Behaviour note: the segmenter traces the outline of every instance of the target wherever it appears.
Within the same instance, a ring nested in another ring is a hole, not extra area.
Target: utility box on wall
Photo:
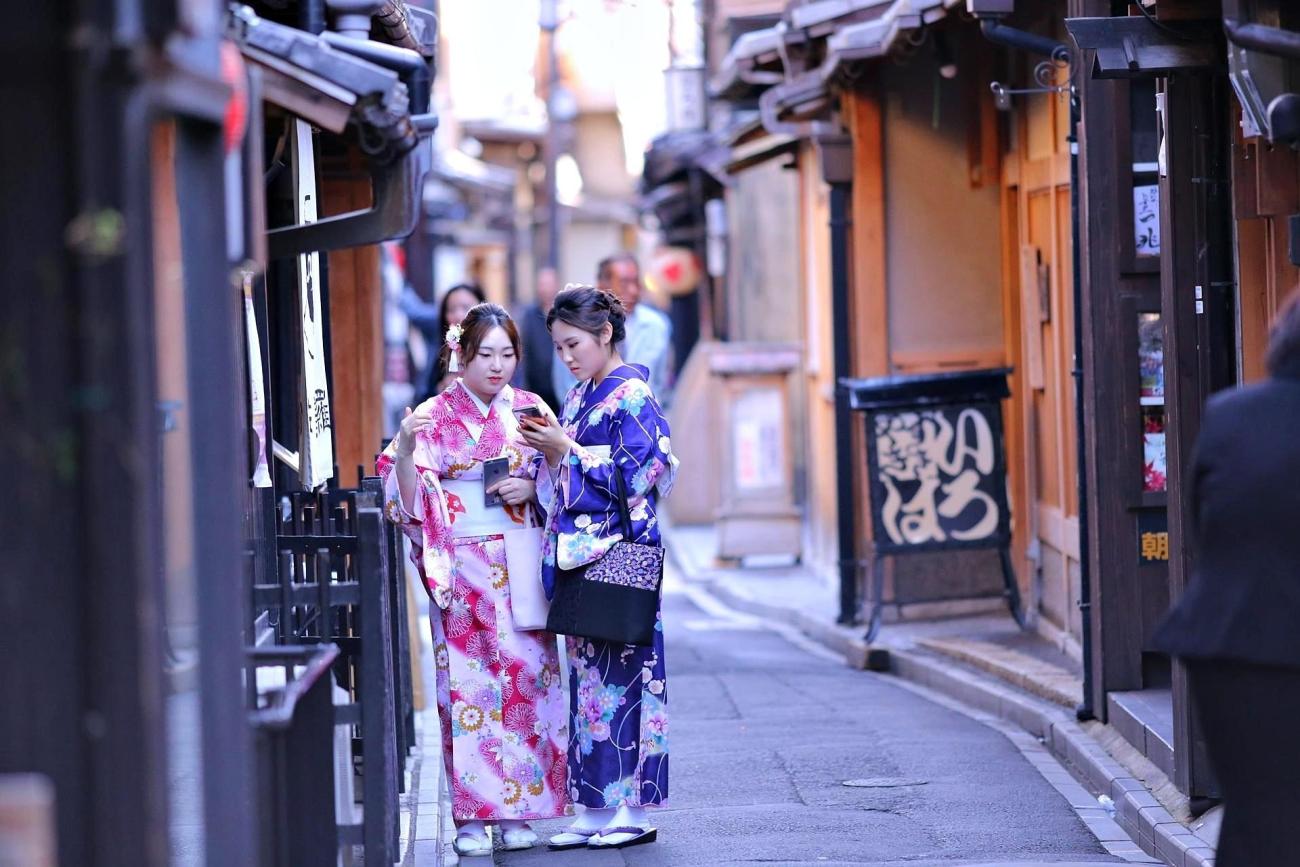
[[[793,465],[789,377],[801,361],[800,348],[786,344],[752,343],[721,343],[711,358],[710,371],[720,384],[720,411],[721,503],[716,518],[719,559],[734,560],[756,555],[787,555],[798,559],[802,552],[802,512],[794,500]]]

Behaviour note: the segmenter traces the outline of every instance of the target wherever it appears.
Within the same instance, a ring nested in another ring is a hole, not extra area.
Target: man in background
[[[612,292],[621,300],[627,312],[627,338],[621,348],[622,358],[631,363],[643,365],[649,369],[649,382],[658,401],[663,405],[669,404],[670,390],[669,375],[672,344],[672,324],[668,316],[651,305],[642,301],[644,287],[638,261],[632,253],[624,251],[605,258],[598,264],[597,287]]]
[[[523,346],[523,364],[517,367],[514,379],[514,384],[536,394],[558,414],[561,408],[559,402],[564,392],[557,392],[553,368],[564,368],[554,364],[555,352],[552,340],[546,324],[546,317],[553,303],[558,290],[558,278],[554,268],[545,267],[538,272],[536,278],[536,298],[534,302],[520,307],[515,316],[518,325]]]

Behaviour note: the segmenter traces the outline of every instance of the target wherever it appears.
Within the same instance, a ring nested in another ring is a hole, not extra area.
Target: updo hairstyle
[[[556,297],[546,321],[549,331],[557,320],[589,333],[598,338],[607,322],[613,327],[611,345],[619,344],[626,339],[626,311],[621,301],[612,293],[589,285],[579,284],[568,284]]]

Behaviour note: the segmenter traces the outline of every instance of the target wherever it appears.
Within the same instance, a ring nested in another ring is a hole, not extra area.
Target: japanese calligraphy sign
[[[1138,565],[1160,564],[1167,563],[1170,558],[1168,523],[1167,512],[1163,509],[1156,511],[1139,511],[1137,523],[1138,543]]]
[[[324,352],[323,319],[328,313],[321,308],[319,252],[298,255],[298,278],[303,347],[302,440],[300,459],[300,477],[304,489],[314,489],[332,477],[334,461],[330,407]],[[296,171],[294,183],[298,224],[314,223],[318,217],[314,151],[310,124],[300,119],[292,119],[292,156]]]
[[[910,551],[1006,547],[1010,540],[1010,514],[1007,500],[1000,397],[1006,394],[1005,371],[986,371],[969,374],[943,374],[920,377],[898,377],[857,383],[853,405],[867,410],[868,466],[872,518],[877,552],[894,554]],[[964,396],[962,385],[970,389]]]
[[[1138,185],[1133,188],[1134,214],[1134,243],[1137,256],[1159,256],[1161,250],[1159,185]]]

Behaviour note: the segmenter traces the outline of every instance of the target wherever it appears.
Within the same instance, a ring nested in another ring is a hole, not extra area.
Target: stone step
[[[1083,680],[1068,670],[1027,654],[989,641],[961,638],[932,638],[918,640],[917,646],[970,665],[1035,695],[1072,710],[1083,701]]]

